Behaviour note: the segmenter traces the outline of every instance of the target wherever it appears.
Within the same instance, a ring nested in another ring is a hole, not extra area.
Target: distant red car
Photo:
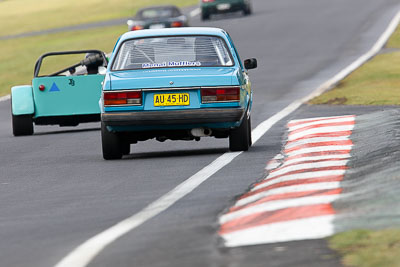
[[[144,8],[138,11],[135,17],[131,20],[127,20],[128,27],[130,31],[145,29],[181,27],[189,26],[188,23],[188,18],[180,11],[178,7],[171,5],[166,5],[164,6],[155,6]]]

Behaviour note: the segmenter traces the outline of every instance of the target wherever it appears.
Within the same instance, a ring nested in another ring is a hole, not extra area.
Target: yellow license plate
[[[155,94],[154,97],[154,106],[173,106],[186,105],[190,105],[190,102],[189,93],[173,93],[171,94]]]

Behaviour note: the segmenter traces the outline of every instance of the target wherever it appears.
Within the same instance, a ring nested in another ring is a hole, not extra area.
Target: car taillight
[[[104,97],[103,95],[104,100],[104,104],[105,106],[126,105],[141,105],[142,101],[142,92],[140,91],[128,91],[124,92],[104,92]]]
[[[179,21],[176,21],[171,23],[171,27],[182,27],[183,26],[183,22]]]
[[[201,88],[201,93],[202,103],[223,102],[235,102],[240,101],[240,87],[223,87],[219,88]]]
[[[131,31],[140,30],[142,30],[144,27],[140,25],[135,25],[137,26],[132,26],[131,29]]]

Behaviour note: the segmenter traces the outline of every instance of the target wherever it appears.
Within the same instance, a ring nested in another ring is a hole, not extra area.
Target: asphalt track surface
[[[35,136],[14,138],[11,133],[10,101],[0,102],[0,266],[11,267],[52,267],[75,248],[93,236],[141,210],[210,163],[228,150],[228,140],[205,139],[199,142],[166,142],[148,141],[132,146],[132,154],[119,161],[103,161],[101,154],[99,124],[88,124],[73,128],[35,127]],[[336,0],[289,0],[271,1],[253,1],[255,13],[249,17],[230,15],[217,17],[203,24],[198,17],[191,19],[192,25],[223,27],[231,34],[242,58],[256,57],[259,61],[259,68],[250,72],[255,95],[252,117],[253,128],[297,99],[303,97],[370,49],[385,29],[399,8],[399,0]],[[229,249],[223,247],[216,233],[218,215],[233,203],[235,197],[246,191],[249,186],[263,176],[266,162],[280,152],[283,132],[288,119],[346,114],[363,114],[367,108],[332,108],[304,106],[276,124],[248,152],[243,153],[201,185],[168,209],[122,237],[102,251],[89,266],[297,266],[340,266],[337,256],[328,249],[324,240],[304,241]]]

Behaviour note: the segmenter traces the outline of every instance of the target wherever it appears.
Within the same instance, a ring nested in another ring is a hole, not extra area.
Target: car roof
[[[138,12],[151,9],[176,9],[180,10],[179,9],[177,6],[173,5],[159,5],[155,6],[150,6],[139,9]]]
[[[178,28],[174,28],[152,29],[148,29],[135,31],[131,31],[124,34],[120,37],[120,41],[123,41],[129,39],[139,38],[143,38],[157,36],[163,36],[186,35],[213,35],[222,37],[226,37],[225,32],[223,29],[211,27],[182,27]]]

